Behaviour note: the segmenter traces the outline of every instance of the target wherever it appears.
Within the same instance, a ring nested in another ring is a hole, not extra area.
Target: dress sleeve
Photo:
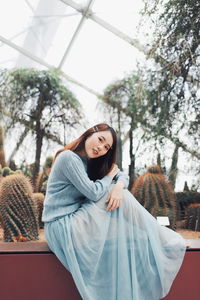
[[[119,181],[123,181],[124,185],[125,184],[124,188],[128,188],[129,182],[129,176],[123,172],[121,171],[119,172],[118,173],[114,178],[116,182]]]
[[[68,151],[64,151],[58,156],[57,167],[61,168],[62,171],[64,175],[71,183],[75,188],[81,192],[84,196],[90,200],[95,201],[95,202],[101,199],[105,194],[107,192],[112,181],[112,179],[110,176],[106,176],[99,180],[94,181],[90,180],[87,173],[84,165],[80,157],[76,154],[69,150]]]

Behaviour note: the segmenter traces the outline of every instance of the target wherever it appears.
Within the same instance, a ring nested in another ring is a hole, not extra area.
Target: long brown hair
[[[112,167],[113,163],[117,162],[116,161],[116,153],[117,139],[115,130],[107,124],[103,123],[100,123],[90,128],[84,132],[81,136],[70,143],[63,148],[57,151],[55,158],[62,152],[66,150],[70,150],[78,154],[79,153],[83,150],[85,149],[85,142],[90,136],[96,132],[105,131],[110,131],[112,135],[113,139],[113,143],[111,148],[108,150],[106,154],[100,157],[96,158],[92,158],[88,160],[87,168],[87,172],[90,179],[95,181],[95,180],[103,178],[104,176],[108,174]]]

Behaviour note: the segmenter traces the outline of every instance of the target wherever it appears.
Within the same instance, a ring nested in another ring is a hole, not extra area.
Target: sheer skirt
[[[84,300],[157,300],[164,297],[168,293],[173,281],[179,270],[183,260],[185,252],[185,241],[179,234],[165,227],[159,225],[157,221],[134,197],[128,190],[124,190],[124,197],[122,201],[122,205],[117,209],[113,211],[107,211],[106,206],[107,195],[97,202],[86,201],[77,211],[51,222],[45,224],[45,235],[49,246],[62,263],[71,273],[78,289],[81,295]]]

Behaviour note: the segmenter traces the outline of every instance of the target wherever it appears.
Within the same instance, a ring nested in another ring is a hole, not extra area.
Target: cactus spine
[[[3,227],[4,231],[4,242],[22,241],[26,241],[38,239],[38,224],[36,212],[36,208],[34,202],[32,198],[32,187],[29,181],[25,175],[21,174],[14,174],[2,178],[0,185],[0,213]]]
[[[165,177],[162,173],[160,167],[157,165],[148,168],[147,172],[146,172],[137,179],[134,184],[131,191],[136,198],[154,217],[159,216],[168,216],[170,221],[170,227],[174,229],[176,220],[176,201],[175,194],[172,187]]]

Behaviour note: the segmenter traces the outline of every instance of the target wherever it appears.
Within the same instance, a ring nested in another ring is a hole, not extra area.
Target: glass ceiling
[[[86,1],[80,0],[2,0],[0,7],[0,68],[27,67],[31,67],[43,69],[52,67],[61,70],[71,91],[75,94],[83,107],[88,125],[94,125],[95,123],[104,121],[99,111],[96,107],[99,100],[95,95],[103,93],[103,90],[112,82],[123,77],[136,68],[137,62],[144,62],[145,58],[144,49],[146,42],[146,37],[142,32],[138,32],[138,28],[140,20],[139,12],[143,6],[142,0],[90,0]],[[129,156],[128,151],[126,146],[125,151],[125,157]],[[148,24],[141,25],[148,31]],[[11,148],[9,140],[9,149]]]
[[[25,67],[45,68],[54,67],[60,69],[68,80],[70,89],[76,94],[79,101],[83,103],[85,110],[87,110],[89,105],[91,110],[96,100],[95,93],[102,93],[104,88],[113,81],[123,76],[135,68],[137,61],[144,59],[143,49],[141,45],[142,38],[140,35],[140,42],[137,28],[140,19],[139,12],[143,5],[142,0],[133,1],[131,0],[92,0],[86,1],[62,0],[20,0],[16,1],[8,0],[1,1],[0,18],[0,68]],[[73,85],[71,82],[77,82]],[[90,92],[86,92],[89,88]]]

